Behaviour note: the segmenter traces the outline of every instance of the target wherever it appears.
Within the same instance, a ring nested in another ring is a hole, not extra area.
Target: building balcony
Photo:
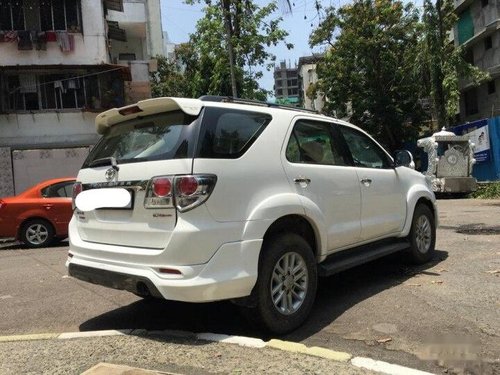
[[[465,49],[469,48],[481,41],[485,38],[492,35],[494,33],[498,30],[500,30],[500,19],[495,19],[495,20],[486,25],[481,30],[477,32],[470,38],[461,45]]]
[[[47,65],[90,65],[106,63],[110,62],[107,46],[104,24],[104,13],[100,2],[89,0],[67,0],[63,2],[40,2],[32,0],[26,0],[18,3],[6,2],[0,12],[0,45],[0,66]]]
[[[147,21],[147,12],[146,7],[144,2],[133,1],[123,1],[123,12],[113,10],[109,10],[107,18],[108,20],[118,22],[122,25],[129,24],[145,24]]]
[[[474,3],[474,0],[455,0],[455,12],[458,14],[462,13],[465,10],[469,7]]]
[[[57,40],[47,41],[39,48],[36,43],[31,42],[31,49],[19,49],[27,47],[19,47],[17,42],[6,42],[0,43],[0,66],[11,66],[38,65],[42,66],[49,65],[95,65],[110,62],[107,50],[105,35],[97,35],[89,36],[78,33],[69,33],[65,35],[68,45],[64,51]]]

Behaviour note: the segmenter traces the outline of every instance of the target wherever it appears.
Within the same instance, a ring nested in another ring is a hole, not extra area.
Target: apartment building
[[[467,81],[461,82],[460,122],[473,121],[478,119],[495,117],[500,115],[500,0],[455,0],[455,11],[459,18],[454,31],[454,39],[456,44],[464,48],[467,61],[489,73],[492,79],[478,87],[472,87]]]
[[[149,73],[155,69],[155,56],[163,53],[163,41],[161,27],[160,0],[0,0],[0,196],[18,193],[28,186],[46,178],[76,174],[90,148],[97,140],[93,120],[99,112],[150,97]]]
[[[287,105],[300,106],[299,95],[298,68],[296,64],[292,68],[291,63],[287,65],[286,61],[281,61],[279,66],[275,67],[274,74],[274,93],[277,101]]]
[[[318,77],[316,67],[317,67],[317,63],[322,57],[322,55],[315,55],[311,56],[299,57],[298,70],[299,98],[300,102],[305,109],[315,110],[321,112],[324,105],[324,95],[320,93],[313,99],[308,96],[308,91],[312,85],[317,83]]]

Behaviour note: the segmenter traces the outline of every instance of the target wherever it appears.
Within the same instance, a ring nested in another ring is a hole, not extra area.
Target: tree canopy
[[[413,65],[417,54],[419,16],[413,5],[391,0],[359,0],[338,9],[331,7],[326,9],[326,16],[310,36],[311,46],[327,45],[328,49],[323,60],[317,66],[319,81],[316,90],[322,91],[327,98],[325,111],[338,117],[350,116],[351,121],[374,134],[393,150],[399,148],[403,140],[414,138],[424,115],[419,100],[419,82],[415,80]]]
[[[422,24],[423,37],[420,41],[419,54],[415,67],[420,70],[424,92],[428,94],[432,99],[434,115],[440,128],[450,126],[450,121],[458,111],[460,96],[459,79],[468,79],[472,85],[477,85],[490,77],[486,73],[464,60],[465,52],[462,47],[457,47],[450,42],[448,33],[452,31],[458,19],[454,11],[454,0],[438,0],[434,3],[430,0],[425,0]]]
[[[217,1],[205,0],[204,16],[197,22],[196,29],[183,49],[177,51],[176,63],[161,64],[164,69],[157,75],[153,91],[155,95],[174,92],[179,89],[169,87],[182,80],[179,75],[185,75],[179,92],[191,97],[197,97],[201,95],[233,95],[231,74],[233,73],[237,97],[266,100],[268,92],[259,86],[258,80],[262,77],[262,69],[271,69],[275,58],[268,48],[284,42],[288,34],[280,28],[281,18],[273,16],[279,7],[274,0],[261,8],[252,0],[223,0]],[[187,0],[188,5],[201,0]],[[293,48],[292,44],[287,44],[287,48]],[[171,84],[165,79],[173,79]]]

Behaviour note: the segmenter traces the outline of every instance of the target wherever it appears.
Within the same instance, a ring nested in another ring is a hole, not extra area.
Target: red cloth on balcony
[[[54,31],[46,31],[46,41],[49,42],[56,42],[57,40],[56,32]]]

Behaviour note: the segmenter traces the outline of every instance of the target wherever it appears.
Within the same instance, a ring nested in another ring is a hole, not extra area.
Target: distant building
[[[0,197],[19,192],[28,186],[45,178],[76,174],[90,148],[97,139],[93,121],[99,111],[120,106],[151,96],[149,73],[155,69],[154,56],[163,53],[163,41],[161,29],[160,0],[25,0],[9,1],[0,1]]]
[[[274,69],[274,92],[276,99],[276,101],[285,104],[295,106],[300,106],[299,93],[298,72],[298,68],[296,64],[293,66],[287,66],[286,61],[281,61],[279,66]]]
[[[164,45],[163,55],[170,61],[174,61],[175,59],[175,50],[177,46],[176,44],[171,42],[169,38],[168,34],[165,30],[163,33],[163,47]]]
[[[459,18],[454,31],[455,44],[464,48],[467,61],[489,73],[492,79],[478,87],[472,87],[466,82],[462,82],[461,89],[460,114],[460,122],[477,120],[483,118],[490,118],[500,115],[500,0],[455,0],[455,11]]]
[[[322,57],[322,54],[317,56],[308,56],[299,58],[298,68],[299,100],[304,108],[317,111],[322,112],[324,104],[324,94],[319,94],[314,100],[308,97],[307,93],[311,85],[317,83],[318,77],[316,69],[317,63]]]

